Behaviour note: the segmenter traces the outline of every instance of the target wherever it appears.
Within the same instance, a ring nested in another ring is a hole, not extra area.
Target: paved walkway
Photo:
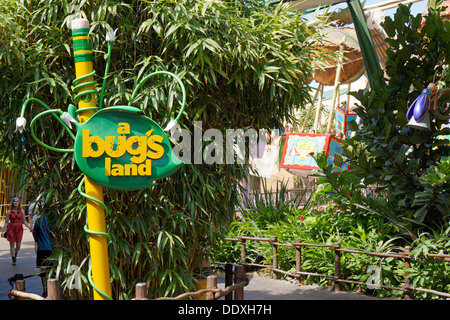
[[[0,300],[9,300],[8,295],[8,291],[11,287],[8,282],[8,278],[12,277],[16,274],[21,274],[25,276],[37,273],[39,270],[35,268],[36,260],[36,256],[34,248],[34,240],[31,232],[24,226],[24,230],[21,248],[17,257],[17,262],[15,266],[12,265],[12,260],[10,254],[9,242],[4,238],[0,238]],[[26,292],[42,295],[42,291],[43,291],[40,277],[36,276],[25,279],[26,288]]]
[[[291,282],[282,280],[275,280],[262,276],[256,272],[249,274],[250,283],[244,288],[244,299],[247,300],[372,300],[376,298],[358,294],[353,294],[342,292],[335,292],[319,286],[313,286],[309,285],[299,286]],[[36,255],[34,249],[34,241],[31,233],[25,227],[24,232],[22,245],[18,255],[16,266],[12,266],[12,262],[9,250],[9,243],[4,238],[0,238],[0,300],[8,300],[8,291],[11,287],[8,282],[7,279],[17,274],[28,275],[37,273],[39,271],[35,267],[35,263]],[[27,292],[42,295],[42,290],[41,279],[37,276],[25,279]],[[224,288],[224,274],[220,272],[218,282],[220,287]]]
[[[299,286],[292,282],[284,280],[274,280],[255,272],[248,275],[250,281],[244,290],[244,300],[378,300],[379,298],[372,297],[360,294],[330,291],[326,288],[316,285],[305,285]],[[218,283],[218,287],[221,288],[222,279],[223,275],[219,275]]]

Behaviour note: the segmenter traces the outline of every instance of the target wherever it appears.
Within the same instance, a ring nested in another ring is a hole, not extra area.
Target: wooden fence
[[[245,272],[244,266],[240,265],[234,265],[234,272],[232,264],[226,264],[225,269],[225,285],[224,289],[218,288],[217,275],[211,275],[207,277],[207,285],[205,289],[202,289],[195,292],[188,292],[175,297],[164,297],[156,298],[156,300],[180,300],[188,298],[197,298],[206,295],[206,300],[217,300],[222,297],[225,297],[225,300],[244,300],[244,287],[248,285],[249,280]],[[55,279],[48,279],[47,284],[48,296],[45,298],[36,294],[26,292],[25,284],[25,280],[21,279],[15,281],[14,289],[10,289],[8,293],[11,300],[23,300],[27,299],[36,300],[61,300],[62,298],[59,280]],[[137,283],[135,287],[135,298],[131,300],[148,300],[148,288],[146,283]]]
[[[224,296],[226,300],[233,300],[233,291],[235,300],[244,300],[244,287],[248,285],[249,281],[245,273],[245,266],[268,268],[273,272],[273,279],[278,279],[280,274],[284,274],[299,279],[303,276],[312,276],[325,277],[333,281],[336,292],[342,290],[340,283],[346,283],[365,286],[369,286],[368,283],[341,278],[341,252],[347,253],[360,254],[382,257],[390,257],[404,260],[404,284],[398,287],[379,284],[371,285],[378,288],[403,291],[405,299],[411,299],[411,292],[416,291],[429,293],[450,299],[450,293],[441,292],[436,290],[414,287],[411,286],[411,280],[408,276],[408,270],[411,266],[410,247],[405,247],[402,253],[384,253],[370,252],[341,248],[340,244],[326,245],[303,243],[298,238],[295,243],[286,244],[277,242],[277,237],[267,238],[263,238],[247,237],[243,235],[236,238],[226,238],[223,240],[239,242],[241,249],[241,260],[240,264],[234,266],[234,274],[232,270],[234,265],[228,264],[225,265],[225,289],[218,288],[216,275],[210,275],[207,279],[207,287],[198,291],[185,293],[175,297],[163,297],[155,299],[157,300],[179,300],[191,297],[198,297],[206,294],[206,300],[216,300]],[[334,275],[329,275],[317,273],[302,271],[302,247],[319,247],[328,249],[334,251]],[[246,262],[246,241],[258,241],[267,242],[272,246],[273,258],[272,265],[268,265]],[[48,297],[44,298],[35,294],[25,293],[25,280],[16,280],[15,289],[9,290],[9,295],[18,299],[49,300],[61,300],[61,291],[58,280],[54,279],[48,279]],[[296,272],[290,272],[279,269],[278,264],[278,247],[281,246],[295,248],[296,256]],[[147,283],[138,283],[135,288],[136,296],[135,300],[147,300]],[[446,262],[450,262],[450,255],[444,254],[428,254],[427,257],[442,259]]]
[[[278,243],[277,237],[267,238],[246,237],[244,234],[235,238],[225,238],[226,241],[235,241],[240,243],[241,251],[241,264],[244,266],[251,266],[265,268],[269,268],[273,273],[273,279],[278,279],[279,274],[284,274],[299,279],[302,275],[324,277],[331,279],[334,283],[336,292],[341,290],[340,283],[345,283],[368,286],[368,283],[344,279],[341,278],[341,252],[360,254],[382,257],[390,257],[404,260],[404,284],[398,287],[379,284],[376,285],[377,288],[382,288],[386,289],[403,291],[405,299],[411,299],[411,291],[419,291],[429,293],[444,297],[450,299],[450,293],[447,293],[429,289],[414,287],[411,286],[411,280],[408,276],[408,270],[411,266],[410,247],[408,246],[404,248],[403,253],[383,253],[369,252],[342,248],[338,242],[333,245],[322,245],[318,244],[302,243],[300,239],[296,239],[296,242],[288,244]],[[334,251],[334,275],[328,275],[302,271],[302,258],[301,251],[304,246],[313,247],[318,247],[327,248]],[[255,241],[268,242],[272,247],[273,256],[272,265],[268,265],[246,262],[246,241]],[[291,272],[278,269],[278,248],[280,246],[296,248],[296,272]],[[429,254],[426,256],[441,259],[450,263],[450,255],[444,254]]]

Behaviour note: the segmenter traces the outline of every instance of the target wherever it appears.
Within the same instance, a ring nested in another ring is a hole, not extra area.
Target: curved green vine
[[[186,101],[186,93],[185,88],[179,77],[172,73],[167,71],[156,71],[146,76],[141,80],[133,91],[131,97],[129,101],[128,106],[131,106],[138,91],[145,82],[150,78],[156,75],[163,74],[171,76],[177,81],[181,88],[183,97],[182,99],[182,103],[181,108],[178,114],[174,120],[177,123],[179,119],[183,113],[185,107]]]
[[[58,109],[50,109],[52,110],[47,110],[40,113],[33,118],[30,124],[30,128],[31,134],[34,140],[40,145],[50,150],[58,152],[73,152],[74,150],[73,148],[69,149],[63,149],[50,146],[46,144],[37,138],[37,137],[34,130],[34,126],[37,120],[41,117],[47,114],[52,114],[56,113],[63,114],[62,110]],[[73,139],[75,140],[75,137],[66,124],[57,117],[57,119],[61,122],[63,126],[72,138]]]
[[[106,204],[99,200],[95,198],[90,196],[81,190],[81,186],[84,184],[85,178],[83,177],[79,184],[77,189],[80,194],[81,195],[86,198],[91,200],[101,205],[105,210],[105,214],[107,215],[110,213],[110,209],[106,206]],[[89,265],[88,275],[88,279],[93,288],[101,295],[107,299],[109,300],[113,300],[112,298],[97,287],[94,282],[91,275],[92,271],[92,267],[90,266]],[[102,236],[106,236],[108,239],[110,242],[111,238],[109,234],[105,232],[93,231],[88,229],[87,222],[84,226],[84,231],[89,234],[99,235]]]

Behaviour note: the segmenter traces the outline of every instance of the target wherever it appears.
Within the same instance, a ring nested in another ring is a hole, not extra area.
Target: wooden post
[[[218,288],[217,283],[217,276],[215,275],[209,275],[207,278],[207,284],[206,289],[216,289]],[[211,292],[207,292],[206,295],[206,300],[215,300],[215,293]]]
[[[241,244],[241,263],[246,263],[246,240],[241,237],[244,237],[244,235],[243,235],[237,237]]]
[[[272,243],[273,257],[273,265],[272,263],[273,268],[278,269],[278,246],[274,243],[277,242],[277,237],[275,236],[274,235],[270,241]],[[273,278],[274,280],[278,280],[278,275],[276,271],[273,271]]]
[[[295,246],[296,252],[296,272],[301,272],[301,246]],[[300,276],[296,278],[297,280],[297,284],[300,283],[301,283],[301,275],[298,275]],[[300,243],[300,239],[298,237],[296,240],[297,243]]]
[[[56,279],[48,279],[47,282],[47,287],[48,293],[47,300],[61,300],[61,289],[59,283],[60,282]]]
[[[225,288],[229,287],[229,286],[233,285],[233,268],[232,264],[227,263],[225,266]],[[225,300],[233,300],[233,295],[231,291],[230,293],[225,296]]]
[[[409,287],[411,285],[411,281],[408,277],[409,272],[406,270],[409,269],[411,267],[409,254],[410,254],[411,247],[410,246],[406,246],[404,252],[404,265],[405,271],[404,269],[405,282],[405,286]],[[410,300],[411,298],[411,290],[409,289],[405,289],[405,298],[406,300]]]
[[[332,248],[334,251],[334,256],[335,272],[335,276],[334,274],[335,280],[335,291],[341,291],[340,283],[337,281],[336,280],[336,279],[340,279],[340,252],[341,251],[335,250],[340,248],[340,243],[335,243],[333,247]]]
[[[139,282],[141,283],[137,283],[135,287],[136,295],[136,300],[148,300],[147,293],[148,295],[148,292],[147,283],[143,282]]]
[[[317,89],[313,99],[311,103],[311,105],[304,120],[302,127],[300,131],[300,132],[304,132],[304,131],[306,127],[307,121],[308,121],[313,108],[314,108],[316,100],[318,95],[321,90],[320,89],[320,84]]]
[[[316,111],[314,126],[315,133],[317,133],[318,128],[320,119],[320,114],[322,106],[323,95],[324,85],[322,84],[319,85],[319,90],[320,92],[318,105]]]
[[[25,284],[25,280],[16,280],[15,285],[15,289],[19,291],[26,292]],[[25,300],[25,298],[17,297],[16,296],[16,300]]]
[[[349,83],[347,89],[347,93],[346,108],[346,112],[345,110],[346,116],[350,111],[350,101],[351,97],[350,93],[351,89],[351,83]]]
[[[241,282],[244,281],[244,275],[245,273],[244,266],[240,265],[237,265],[235,266],[234,283],[237,284]],[[234,300],[244,300],[244,287],[240,287],[242,288],[237,288],[234,292]]]
[[[340,95],[340,78],[342,67],[342,56],[340,56],[336,71],[336,75],[335,80],[333,94],[332,103],[329,110],[329,115],[326,132],[328,134],[330,134],[331,130],[332,124],[334,121],[334,114],[336,106],[335,104],[336,102],[337,96]],[[339,49],[342,55],[343,54],[344,46],[342,43],[339,48]]]

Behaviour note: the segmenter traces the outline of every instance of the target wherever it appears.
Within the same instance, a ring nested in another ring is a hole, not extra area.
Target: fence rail
[[[225,269],[225,288],[223,289],[218,288],[217,275],[211,275],[207,277],[207,285],[206,289],[201,289],[195,292],[190,292],[184,293],[176,297],[160,297],[154,300],[180,300],[188,298],[192,298],[205,296],[206,300],[217,300],[224,296],[226,300],[244,300],[244,287],[249,284],[249,280],[245,272],[244,266],[235,264],[233,272],[232,264],[226,264]],[[25,280],[15,280],[15,288],[8,291],[8,295],[11,300],[23,300],[27,299],[36,300],[62,300],[61,289],[58,279],[47,279],[48,296],[45,298],[36,294],[25,292]],[[147,283],[137,283],[135,287],[135,298],[131,300],[148,300],[148,290]]]
[[[341,248],[339,243],[328,245],[304,243],[298,239],[292,243],[281,243],[277,242],[277,237],[267,238],[247,237],[243,235],[236,238],[226,238],[223,240],[230,241],[239,242],[241,247],[241,260],[240,264],[234,266],[234,275],[232,269],[232,265],[227,263],[221,263],[225,265],[225,289],[219,289],[217,285],[217,275],[212,275],[208,276],[206,289],[202,289],[195,292],[190,292],[182,294],[176,297],[164,297],[156,298],[156,300],[178,300],[206,295],[206,300],[216,300],[224,296],[226,300],[233,300],[232,295],[234,291],[234,300],[244,300],[244,287],[250,283],[245,273],[245,266],[268,268],[273,272],[273,279],[278,279],[280,273],[299,279],[303,276],[311,276],[324,277],[332,280],[336,291],[342,290],[340,283],[346,283],[365,286],[369,286],[369,284],[363,282],[341,278],[341,252],[357,254],[362,254],[381,257],[390,257],[404,260],[404,284],[397,287],[378,284],[372,286],[385,289],[403,291],[406,299],[411,299],[411,292],[416,291],[434,294],[445,298],[450,299],[450,293],[441,292],[436,290],[416,287],[411,286],[411,281],[408,277],[408,270],[411,266],[410,247],[405,247],[403,253],[385,253],[371,252]],[[302,264],[302,259],[301,250],[304,246],[322,248],[326,248],[334,251],[334,275],[330,275],[304,271],[301,270]],[[10,289],[8,293],[11,299],[54,300],[61,300],[61,288],[57,279],[47,279],[48,289],[48,297],[45,298],[35,294],[25,292],[25,280],[17,280],[15,283],[15,289]],[[268,242],[272,247],[273,261],[272,265],[259,264],[246,262],[246,241],[253,241]],[[296,271],[292,272],[281,270],[278,266],[278,246],[295,248],[296,252]],[[137,297],[133,300],[147,300],[147,283],[138,283],[135,288]],[[444,254],[428,254],[427,257],[430,257],[442,259],[446,262],[450,262],[450,255]]]
[[[36,300],[61,300],[61,291],[59,281],[56,279],[48,279],[47,284],[48,296],[45,298],[36,294],[30,293],[25,292],[25,280],[21,279],[15,281],[15,288],[8,291],[8,295],[11,300],[23,300],[27,299]]]
[[[277,237],[266,238],[249,237],[242,235],[235,238],[225,238],[224,241],[234,241],[240,243],[241,251],[241,264],[245,266],[249,266],[265,268],[269,268],[273,273],[273,279],[278,279],[278,274],[283,274],[291,276],[297,279],[304,275],[309,276],[316,276],[331,279],[334,283],[336,292],[342,289],[339,283],[345,283],[368,286],[369,284],[353,280],[341,279],[341,252],[360,254],[383,257],[390,257],[404,260],[405,275],[404,280],[404,284],[398,287],[379,284],[374,285],[370,284],[370,286],[391,290],[396,290],[403,291],[405,299],[411,299],[411,291],[417,291],[424,292],[433,294],[450,299],[450,293],[442,292],[434,290],[416,287],[411,287],[411,279],[408,278],[408,269],[411,267],[410,246],[405,247],[403,253],[385,253],[371,252],[341,248],[339,242],[332,245],[328,245],[305,243],[301,242],[300,239],[296,239],[296,242],[290,243],[281,243],[277,242]],[[334,275],[329,275],[303,271],[301,270],[302,262],[301,250],[303,246],[327,248],[334,251]],[[246,262],[246,241],[254,241],[267,242],[271,244],[273,254],[272,265],[268,265]],[[296,272],[285,271],[278,268],[278,246],[291,247],[296,248]],[[444,254],[428,254],[427,257],[442,258],[445,262],[450,262],[450,255]]]

